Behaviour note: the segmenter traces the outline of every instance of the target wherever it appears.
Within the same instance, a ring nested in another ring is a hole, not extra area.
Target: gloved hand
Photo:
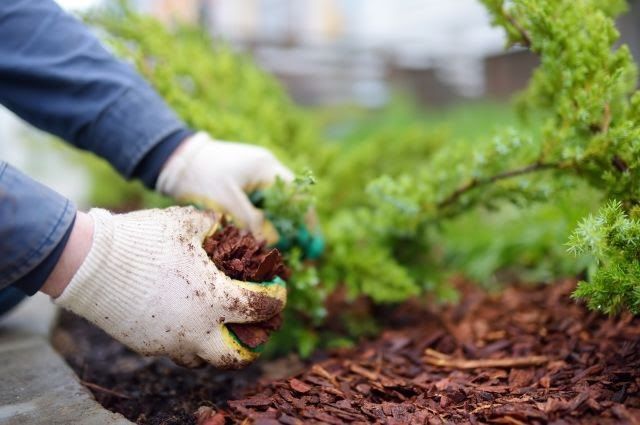
[[[230,214],[238,225],[248,229],[257,237],[274,244],[278,238],[277,232],[264,217],[263,213],[252,204],[246,193],[271,185],[278,176],[286,182],[291,182],[294,177],[291,171],[286,168],[267,150],[261,147],[238,143],[212,140],[208,134],[200,132],[185,141],[169,159],[163,168],[157,180],[156,189],[163,193],[183,202],[192,203],[218,212]]]
[[[106,210],[92,209],[89,213],[94,221],[94,236],[92,246],[86,258],[64,291],[54,302],[86,318],[132,349],[144,355],[167,355],[179,364],[194,367],[206,362],[221,368],[239,368],[254,360],[259,354],[242,346],[226,327],[224,323],[251,323],[267,320],[282,310],[286,301],[286,288],[278,284],[264,285],[233,280],[218,270],[202,248],[203,239],[214,231],[219,221],[213,213],[202,212],[190,207],[174,207],[162,210],[146,210],[114,216]]]

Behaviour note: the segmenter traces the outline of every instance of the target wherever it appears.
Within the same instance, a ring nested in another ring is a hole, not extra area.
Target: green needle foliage
[[[519,107],[524,117],[541,123],[538,129],[529,131],[507,129],[485,143],[478,143],[474,149],[464,151],[449,146],[436,153],[422,175],[408,175],[395,178],[382,177],[369,186],[371,195],[386,206],[378,210],[381,217],[394,216],[394,232],[404,229],[412,234],[423,225],[461,214],[476,206],[491,207],[507,202],[527,208],[534,202],[556,202],[561,193],[580,187],[582,180],[601,193],[603,198],[615,199],[620,202],[607,207],[594,219],[585,220],[570,240],[573,252],[592,255],[598,262],[591,269],[591,283],[582,283],[575,296],[588,298],[591,307],[610,312],[626,307],[636,311],[639,302],[634,264],[625,258],[635,258],[633,224],[625,214],[636,210],[640,193],[638,183],[640,137],[638,107],[640,96],[636,91],[636,67],[626,46],[614,47],[619,36],[612,17],[624,9],[626,3],[619,1],[511,1],[485,0],[485,4],[494,16],[494,22],[506,29],[510,43],[525,47],[538,54],[541,62],[529,86],[519,99]],[[610,247],[612,237],[618,242]]]
[[[595,216],[590,216],[582,221],[579,227],[572,235],[569,242],[570,250],[577,254],[589,253],[597,259],[597,268],[590,282],[581,282],[574,295],[579,298],[587,298],[589,307],[604,311],[611,314],[617,313],[622,309],[627,308],[636,315],[640,312],[640,286],[637,281],[640,274],[640,221],[627,215],[621,203],[617,201],[613,201],[608,204]]]
[[[529,49],[540,57],[540,65],[516,104],[522,120],[479,135],[471,142],[451,137],[445,129],[432,127],[416,113],[389,114],[387,118],[368,126],[376,131],[356,131],[339,142],[323,139],[308,114],[294,105],[277,82],[248,59],[193,28],[180,26],[168,29],[154,20],[131,12],[125,5],[89,18],[103,30],[118,53],[132,62],[189,125],[221,139],[246,141],[270,148],[298,173],[310,169],[315,178],[304,177],[290,187],[279,184],[263,193],[263,208],[283,233],[294,232],[304,223],[309,206],[314,204],[328,245],[324,257],[318,262],[305,261],[298,247],[286,254],[293,273],[285,330],[278,335],[273,346],[282,351],[296,347],[305,355],[321,343],[344,344],[344,340],[318,330],[329,322],[339,320],[351,334],[365,334],[376,329],[372,319],[347,313],[334,319],[326,311],[327,296],[341,294],[340,302],[396,303],[429,290],[438,300],[456,297],[445,277],[454,268],[483,281],[501,270],[515,270],[518,275],[550,279],[566,273],[575,273],[590,264],[590,283],[581,283],[575,296],[588,299],[589,306],[612,313],[626,307],[637,313],[640,298],[635,279],[638,273],[638,212],[640,160],[640,96],[636,92],[636,69],[627,46],[614,47],[619,35],[612,19],[626,8],[623,0],[483,0],[497,25],[505,29],[509,45]],[[604,202],[611,200],[598,215],[584,220],[570,239],[571,252],[582,256],[577,260],[567,260],[563,242],[579,217]]]

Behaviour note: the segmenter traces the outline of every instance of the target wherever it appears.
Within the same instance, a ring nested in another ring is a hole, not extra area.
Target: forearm
[[[82,212],[78,211],[68,240],[56,265],[40,290],[51,297],[56,298],[62,293],[76,272],[80,267],[91,247],[93,236],[93,221],[90,215]]]
[[[148,186],[153,186],[159,166],[177,144],[189,134],[185,126],[156,93],[129,65],[113,57],[81,22],[61,10],[53,0],[17,0],[0,4],[0,102],[31,124],[56,135],[83,149],[91,151],[105,158],[125,177],[142,177]]]

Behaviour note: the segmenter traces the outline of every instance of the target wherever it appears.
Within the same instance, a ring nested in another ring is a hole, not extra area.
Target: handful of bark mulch
[[[259,242],[248,232],[228,224],[204,241],[203,248],[217,267],[231,278],[243,281],[254,282],[271,282],[276,276],[286,280],[289,276],[289,271],[284,263],[280,252],[276,249],[268,249],[265,242]]]
[[[289,271],[284,263],[280,252],[276,249],[267,249],[265,242],[258,242],[248,231],[243,231],[232,225],[226,225],[205,240],[202,247],[217,267],[228,276],[237,280],[260,283],[269,282],[278,277],[286,280],[289,276]],[[279,329],[283,320],[280,313],[264,322],[248,324],[227,324],[228,328],[247,346],[254,348],[268,341],[270,333]]]
[[[496,297],[466,286],[464,300],[459,306],[426,312],[406,305],[396,313],[395,330],[389,328],[379,339],[363,344],[356,350],[335,352],[326,360],[310,365],[306,372],[291,378],[263,383],[252,390],[245,398],[228,402],[229,411],[215,411],[217,420],[226,419],[236,423],[285,424],[335,424],[352,423],[415,424],[482,424],[487,423],[516,424],[640,424],[640,319],[627,314],[612,318],[590,311],[570,298],[575,281],[537,287],[513,287]],[[200,415],[200,425],[217,423],[204,421]]]

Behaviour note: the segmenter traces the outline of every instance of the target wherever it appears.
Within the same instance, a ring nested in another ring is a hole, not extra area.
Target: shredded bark
[[[386,423],[393,424],[475,424],[492,423],[515,424],[640,424],[640,319],[627,314],[611,318],[590,311],[570,298],[576,281],[567,281],[535,287],[513,286],[498,295],[489,295],[469,286],[462,288],[463,300],[458,306],[426,308],[416,301],[379,313],[386,318],[386,330],[375,340],[361,343],[356,349],[320,353],[317,361],[287,375],[287,364],[280,380],[264,373],[271,367],[271,363],[262,363],[240,372],[193,371],[175,367],[168,370],[155,359],[143,359],[123,348],[115,349],[119,344],[78,318],[63,324],[58,333],[83,326],[101,334],[83,350],[75,349],[65,357],[84,380],[132,398],[128,399],[93,388],[95,398],[106,407],[142,424],[202,423],[207,425],[227,423],[298,424]],[[122,366],[144,361],[148,365],[132,371]],[[87,336],[74,332],[71,339],[76,344]]]
[[[265,242],[258,242],[248,231],[243,231],[232,225],[227,225],[204,240],[203,248],[218,268],[233,279],[251,282],[267,282],[279,277],[285,280],[289,277],[289,272],[284,263],[281,255],[277,249],[267,249]]]
[[[337,424],[348,423],[438,424],[442,423],[569,424],[640,424],[640,321],[627,314],[612,319],[590,312],[569,297],[576,282],[566,281],[538,288],[514,287],[495,297],[467,286],[461,306],[427,311],[406,306],[395,311],[395,317],[402,327],[385,331],[379,339],[362,344],[357,350],[334,352],[328,359],[310,366],[306,372],[291,378],[262,383],[247,393],[247,397],[229,402],[227,418],[233,422],[296,424],[319,423]]]
[[[218,268],[233,279],[257,283],[273,281],[277,276],[286,280],[289,276],[289,271],[284,263],[280,252],[276,249],[268,249],[264,242],[258,242],[249,232],[241,230],[231,225],[225,225],[222,229],[205,239],[202,247]],[[267,342],[271,333],[279,329],[282,322],[281,314],[279,314],[264,322],[244,324],[226,324],[228,328],[234,333],[243,344],[251,348],[255,348]]]
[[[268,341],[271,333],[278,330],[281,326],[282,322],[282,315],[279,314],[266,321],[253,324],[228,324],[227,327],[232,330],[237,337],[246,345],[252,348],[256,348]]]

